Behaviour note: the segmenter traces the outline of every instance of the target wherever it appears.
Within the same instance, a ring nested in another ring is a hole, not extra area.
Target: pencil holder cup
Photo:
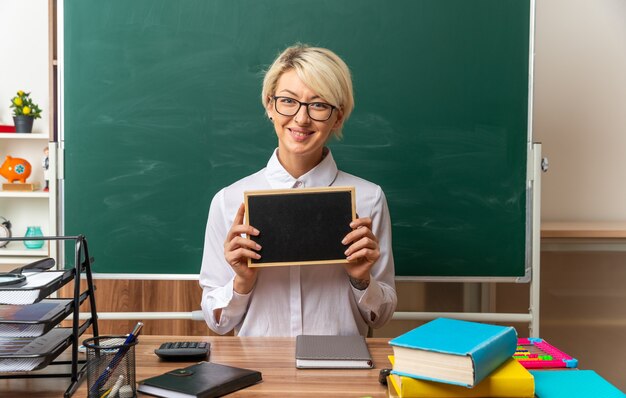
[[[126,342],[127,336],[101,336],[87,339],[83,341],[87,354],[87,370],[88,398],[100,398],[104,396],[112,396],[123,397],[136,397],[135,360],[135,347],[137,340]]]

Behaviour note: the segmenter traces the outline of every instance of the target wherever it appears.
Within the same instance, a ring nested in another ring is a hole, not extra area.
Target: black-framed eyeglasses
[[[283,116],[293,116],[297,114],[302,106],[305,106],[308,116],[313,120],[322,122],[330,119],[333,111],[336,107],[330,104],[323,102],[309,102],[311,103],[301,102],[293,98],[282,96],[273,96],[276,111]]]

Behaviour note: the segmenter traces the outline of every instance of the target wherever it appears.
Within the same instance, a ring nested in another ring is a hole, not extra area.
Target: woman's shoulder
[[[245,191],[263,189],[268,189],[268,184],[264,174],[264,169],[261,170],[240,179],[230,185],[223,188],[215,195],[217,196],[224,196],[224,199],[228,202],[234,199],[240,203],[243,201],[243,195]]]
[[[363,214],[368,214],[370,210],[383,206],[386,202],[386,198],[381,186],[362,178],[345,172],[339,171],[333,186],[354,186],[355,190],[357,206],[360,207]]]
[[[359,191],[366,194],[371,195],[382,195],[382,188],[378,184],[374,183],[362,178],[342,171],[339,171],[335,180],[333,184],[335,186],[353,186],[357,189],[357,195]]]
[[[357,212],[363,216],[370,216],[374,213],[380,213],[386,206],[386,198],[381,186],[362,178],[345,172],[339,171],[339,172],[333,186],[351,186],[355,187],[356,202],[357,208]]]

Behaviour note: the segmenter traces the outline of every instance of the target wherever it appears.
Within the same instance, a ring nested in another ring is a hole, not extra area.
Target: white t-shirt
[[[381,327],[391,319],[397,303],[394,279],[394,266],[391,242],[391,226],[389,212],[384,194],[379,186],[349,174],[339,171],[330,151],[316,167],[298,179],[293,178],[280,164],[275,150],[266,167],[258,172],[242,179],[218,192],[212,200],[207,223],[200,281],[203,292],[201,304],[206,323],[214,331],[223,335],[233,329],[240,336],[296,336],[301,334],[366,335],[369,325],[373,328]],[[259,268],[256,284],[251,292],[243,296],[233,290],[234,272],[224,257],[224,242],[239,207],[244,200],[243,191],[250,190],[322,187],[327,186],[354,186],[356,194],[356,211],[359,217],[371,217],[373,234],[379,239],[380,258],[372,268],[370,285],[362,291],[353,287],[343,266],[339,264],[292,266]],[[214,310],[222,308],[219,324],[214,315]]]

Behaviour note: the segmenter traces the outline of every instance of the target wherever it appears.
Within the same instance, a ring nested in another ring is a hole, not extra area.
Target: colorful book
[[[473,388],[412,378],[395,374],[388,376],[395,389],[398,397],[403,398],[440,398],[463,397],[474,397],[478,398],[487,397],[516,398],[534,398],[535,386],[533,376],[520,364],[511,357]],[[389,356],[390,362],[394,364],[393,356]]]
[[[391,380],[391,375],[390,375],[386,377],[387,393],[387,398],[401,398],[399,394],[396,389],[396,388]]]
[[[592,397],[611,398],[626,398],[625,394],[595,372],[591,370],[575,370],[531,370],[530,373],[534,376],[535,380],[536,396],[539,398],[588,398]]]
[[[472,387],[477,384],[508,359],[512,357],[517,347],[517,335],[515,329],[511,327],[487,324],[443,318],[438,318],[406,333],[390,341],[394,352],[395,362],[392,373],[415,378]]]
[[[553,368],[576,368],[578,365],[578,360],[572,357],[548,343],[544,340],[539,338],[518,338],[518,346],[513,357],[520,362],[526,369]]]

